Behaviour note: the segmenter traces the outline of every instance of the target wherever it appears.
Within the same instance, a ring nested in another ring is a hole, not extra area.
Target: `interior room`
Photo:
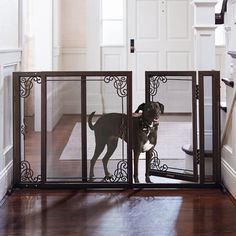
[[[182,235],[217,235],[236,234],[236,229],[232,220],[236,214],[235,105],[236,50],[235,46],[236,30],[236,0],[47,0],[0,0],[0,211],[3,217],[0,221],[0,235]],[[64,221],[62,217],[66,209],[69,218]],[[151,112],[156,112],[151,121]]]

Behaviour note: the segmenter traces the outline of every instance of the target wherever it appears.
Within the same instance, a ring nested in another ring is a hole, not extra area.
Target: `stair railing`
[[[223,131],[222,133],[221,142],[221,146],[223,146],[223,143],[225,139],[226,135],[230,122],[230,120],[231,120],[234,107],[236,99],[236,90],[234,86],[234,89],[232,98],[228,111],[226,118],[225,126]]]
[[[227,4],[228,0],[223,0],[221,11],[220,13],[215,13],[215,24],[224,24],[224,15],[227,10]]]

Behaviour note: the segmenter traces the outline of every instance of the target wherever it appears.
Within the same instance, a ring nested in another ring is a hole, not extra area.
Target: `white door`
[[[128,42],[128,68],[133,71],[133,102],[134,109],[141,103],[145,101],[145,71],[149,70],[156,71],[168,71],[193,70],[193,11],[190,0],[127,0]],[[173,81],[170,86],[167,82],[160,90],[160,95],[161,101],[165,106],[165,112],[191,112],[191,83]],[[130,40],[134,39],[134,53],[130,53]]]

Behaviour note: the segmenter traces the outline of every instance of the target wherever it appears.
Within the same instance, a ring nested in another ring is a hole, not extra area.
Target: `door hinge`
[[[200,162],[200,149],[197,149],[196,157],[197,156],[196,158],[197,160],[197,164],[201,163]]]
[[[195,93],[195,97],[198,101],[199,97],[199,85],[196,85]]]

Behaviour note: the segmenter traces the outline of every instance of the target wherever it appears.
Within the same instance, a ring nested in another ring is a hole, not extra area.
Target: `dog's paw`
[[[152,183],[152,180],[151,182],[149,174],[145,174],[145,182],[148,183]]]
[[[113,175],[111,174],[107,174],[109,175],[105,175],[104,179],[107,180],[109,180],[113,178]]]
[[[138,177],[134,177],[134,181],[135,183],[139,183],[139,181]]]
[[[93,176],[93,177],[90,176],[89,178],[89,182],[93,182],[97,179]]]
[[[149,176],[145,178],[146,183],[152,183],[152,181],[151,181]]]

